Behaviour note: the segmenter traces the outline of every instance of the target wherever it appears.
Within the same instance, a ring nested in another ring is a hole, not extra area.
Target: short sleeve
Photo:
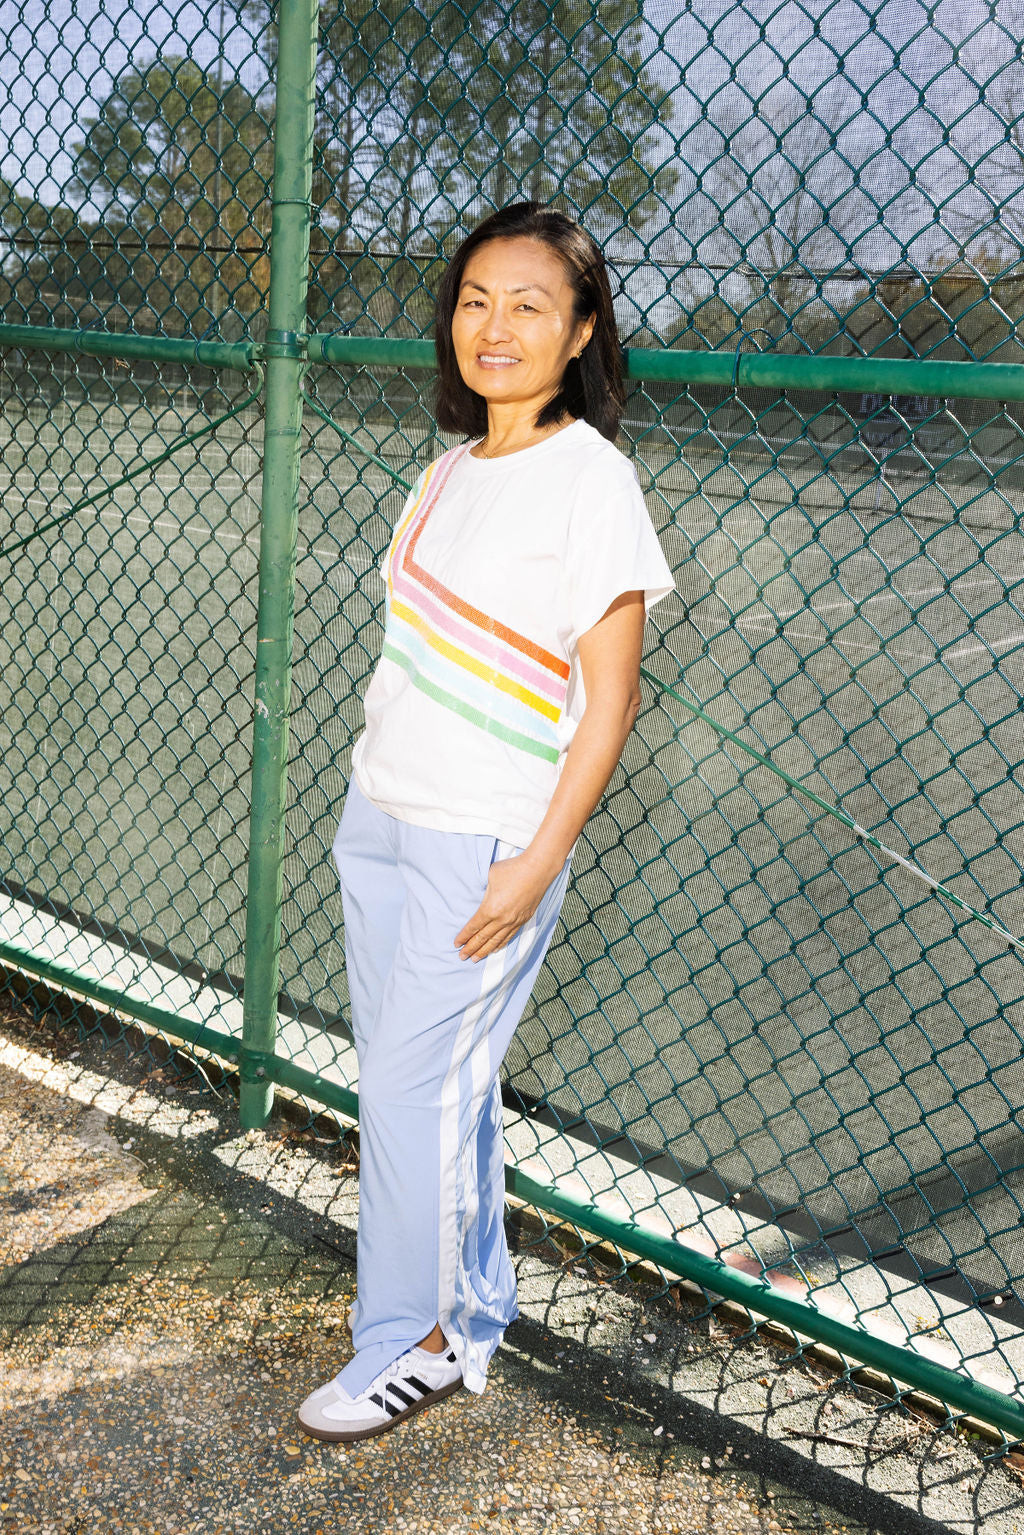
[[[417,478],[403,506],[394,528],[386,550],[378,563],[377,568],[384,581],[388,580],[391,556],[400,536],[403,531],[410,513],[419,499],[429,470],[424,469]]]
[[[598,623],[616,598],[629,591],[643,590],[646,612],[675,589],[674,577],[662,551],[634,470],[629,460],[615,449],[615,456],[602,454],[599,462],[582,474],[570,519],[566,567],[571,627],[576,638]]]

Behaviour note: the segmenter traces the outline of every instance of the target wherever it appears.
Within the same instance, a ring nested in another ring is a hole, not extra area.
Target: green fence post
[[[268,336],[264,351],[267,367],[250,828],[247,889],[243,1039],[240,1055],[240,1122],[244,1129],[265,1124],[273,1104],[273,1086],[262,1064],[274,1047],[277,1017],[289,707],[300,461],[302,348],[298,337],[305,328],[308,274],[318,0],[280,0]]]

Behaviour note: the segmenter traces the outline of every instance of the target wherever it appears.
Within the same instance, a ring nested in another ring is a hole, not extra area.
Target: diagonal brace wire
[[[142,461],[116,480],[94,493],[77,501],[70,507],[48,521],[39,525],[21,539],[0,547],[0,557],[11,557],[36,538],[54,529],[84,509],[107,497],[126,484],[165,462],[183,447],[213,432],[220,426],[246,409],[258,399],[263,390],[263,369],[255,362],[251,365],[257,376],[256,386],[248,396],[195,431],[182,436],[156,457]]]
[[[1024,954],[1024,938],[1015,937],[994,920],[971,906],[909,859],[884,845],[874,834],[862,827],[844,810],[826,800],[747,743],[738,735],[723,725],[646,668],[641,666],[641,676],[682,704],[696,717],[733,742],[749,755],[778,775],[793,789],[804,795],[852,830],[859,841],[870,845],[884,856],[894,861],[929,886],[933,893],[940,896],[993,931],[1013,951]]]
[[[304,390],[301,390],[303,403],[311,408],[315,414],[334,429],[340,436],[360,453],[383,470],[394,480],[408,491],[412,490],[412,485],[383,459],[369,450],[339,424],[335,418],[323,408]]]

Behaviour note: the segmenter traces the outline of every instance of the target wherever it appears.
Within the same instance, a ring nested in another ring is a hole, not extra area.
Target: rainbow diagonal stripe
[[[512,746],[551,762],[557,762],[560,749],[557,728],[564,706],[570,670],[567,662],[474,607],[435,579],[415,561],[416,547],[428,519],[458,461],[468,449],[468,443],[439,457],[424,474],[416,497],[397,529],[388,566],[389,607],[383,655],[404,669],[417,688],[438,703]]]

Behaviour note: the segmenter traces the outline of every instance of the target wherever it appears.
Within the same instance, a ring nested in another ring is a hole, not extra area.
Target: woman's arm
[[[639,675],[645,615],[644,592],[631,591],[618,596],[598,622],[578,639],[578,653],[586,699],[586,707],[569,747],[553,797],[535,837],[519,856],[492,864],[484,901],[454,940],[462,958],[479,960],[505,945],[536,911],[546,890],[561,868],[606,788],[637,715],[641,702]]]

